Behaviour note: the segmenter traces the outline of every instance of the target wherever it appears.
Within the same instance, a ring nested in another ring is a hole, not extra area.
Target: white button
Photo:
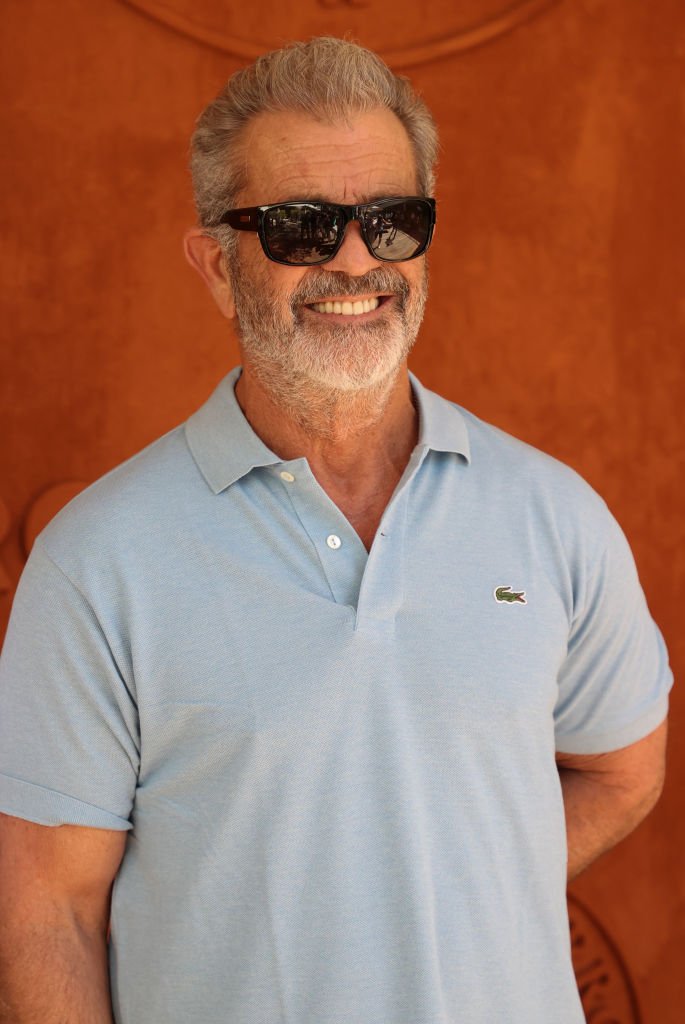
[[[295,478],[291,473],[286,471],[280,472],[280,477],[285,481],[290,483],[294,482]]]
[[[326,540],[327,545],[332,549],[336,549],[340,548],[342,542],[338,536],[334,535],[329,535]]]

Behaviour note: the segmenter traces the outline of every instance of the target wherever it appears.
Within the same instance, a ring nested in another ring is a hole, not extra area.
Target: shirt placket
[[[355,618],[355,632],[373,630],[393,636],[396,616],[403,602],[405,570],[405,550],[411,482],[418,471],[428,451],[426,446],[415,448],[402,476],[384,512],[371,549],[361,583]]]
[[[281,480],[302,525],[314,547],[334,599],[338,603],[356,609],[361,582],[367,559],[367,552],[359,536],[340,510],[322,488],[314,476],[306,459],[302,458],[275,467],[274,471]]]
[[[356,531],[315,478],[305,458],[284,463],[274,469],[286,489],[298,518],[313,544],[335,601],[354,610],[354,631],[369,629],[392,633],[396,614],[402,600],[405,537],[410,483],[426,455],[427,448],[423,446],[415,449],[381,520],[369,554]]]

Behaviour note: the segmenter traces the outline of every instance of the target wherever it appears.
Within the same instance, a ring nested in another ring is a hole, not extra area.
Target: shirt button
[[[280,474],[281,479],[285,481],[290,483],[294,482],[295,478],[291,473],[283,470]]]
[[[332,549],[336,549],[340,548],[342,542],[338,536],[334,535],[329,535],[326,540],[327,545]]]

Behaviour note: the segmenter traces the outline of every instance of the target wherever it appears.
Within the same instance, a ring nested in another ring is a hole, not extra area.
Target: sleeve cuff
[[[21,818],[41,825],[56,826],[67,824],[114,830],[127,830],[132,828],[131,822],[106,810],[44,787],[0,773],[0,811],[8,815]]]
[[[646,737],[664,721],[668,712],[669,700],[667,692],[643,715],[622,727],[593,734],[578,732],[566,734],[556,734],[555,741],[556,750],[560,753],[577,754],[595,754],[606,753],[623,748]]]

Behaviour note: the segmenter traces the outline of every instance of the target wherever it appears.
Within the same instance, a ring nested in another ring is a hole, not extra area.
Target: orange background
[[[406,69],[436,115],[443,142],[438,181],[439,223],[431,257],[431,291],[424,328],[409,364],[425,385],[572,465],[604,496],[631,542],[651,610],[665,635],[677,679],[685,658],[682,618],[684,551],[683,343],[685,14],[681,0],[563,0],[485,44],[460,51],[443,43],[455,27],[438,5],[421,63]],[[3,144],[0,148],[2,196],[2,276],[7,288],[0,373],[0,427],[4,441],[0,465],[0,628],[4,625],[31,536],[69,491],[37,501],[49,488],[67,481],[90,482],[187,417],[239,359],[236,342],[182,253],[181,236],[194,219],[187,165],[189,139],[197,114],[244,59],[181,33],[120,0],[10,0],[3,5]],[[645,1024],[680,1023],[685,1003],[685,900],[684,699],[676,687],[672,699],[668,782],[660,804],[638,831],[574,882],[570,890],[595,912],[619,949],[637,993]],[[346,15],[360,42],[382,49],[364,27],[417,9],[411,0],[318,1],[299,6],[287,36],[300,39],[324,28],[337,34]],[[253,24],[277,15],[283,3],[252,0]],[[465,22],[507,6],[469,3]]]

